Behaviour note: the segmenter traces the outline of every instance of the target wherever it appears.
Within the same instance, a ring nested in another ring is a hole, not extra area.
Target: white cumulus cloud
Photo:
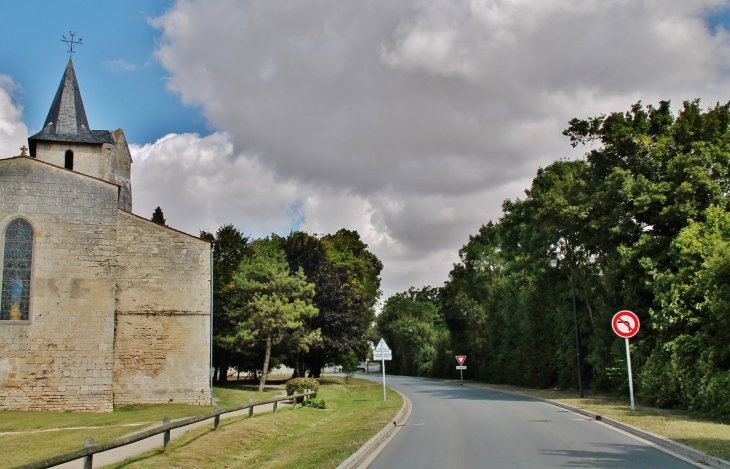
[[[199,105],[212,126],[226,131],[206,137],[175,135],[135,150],[134,178],[135,206],[147,214],[159,204],[172,224],[192,231],[230,222],[256,235],[295,227],[322,234],[344,227],[357,229],[384,263],[384,289],[387,294],[427,282],[437,285],[444,280],[460,246],[484,223],[499,216],[502,199],[519,196],[539,167],[561,157],[581,157],[583,150],[572,150],[561,133],[570,119],[626,109],[640,98],[647,104],[670,98],[677,108],[683,99],[702,98],[705,105],[730,99],[728,35],[723,28],[711,29],[706,18],[729,2],[722,0],[474,0],[459,2],[435,0],[336,2],[321,0],[274,2],[267,0],[180,0],[151,24],[163,31],[156,55],[170,74],[168,85],[184,102]]]
[[[22,107],[13,101],[12,94],[17,86],[7,75],[0,75],[0,149],[2,152],[0,158],[5,158],[21,154],[20,147],[27,144],[28,129],[22,120]]]

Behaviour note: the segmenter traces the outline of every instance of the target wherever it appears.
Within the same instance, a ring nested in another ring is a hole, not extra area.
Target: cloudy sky
[[[102,129],[124,128],[133,146],[134,212],[148,217],[159,204],[171,226],[193,233],[231,222],[253,237],[299,229],[324,234],[344,227],[357,230],[384,263],[383,288],[386,296],[412,286],[441,285],[457,255],[457,251],[482,224],[499,217],[502,200],[521,196],[537,169],[559,158],[581,158],[585,149],[572,149],[561,133],[570,119],[623,110],[639,100],[649,103],[701,98],[705,104],[730,101],[730,38],[725,28],[730,2],[722,0],[415,0],[324,1],[216,0],[98,2],[89,0],[55,6],[42,2],[3,2],[2,11],[16,20],[6,32],[13,46],[0,51],[0,149],[9,157],[42,124],[68,58],[60,36],[73,28],[85,41],[73,58],[91,127]]]

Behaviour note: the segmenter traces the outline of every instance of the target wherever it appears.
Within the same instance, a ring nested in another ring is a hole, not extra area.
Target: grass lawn
[[[325,378],[320,380],[321,384],[318,397],[325,400],[327,409],[320,410],[301,407],[294,410],[287,408],[281,410],[276,414],[259,414],[251,418],[245,416],[222,420],[220,431],[216,432],[209,427],[196,429],[171,442],[171,454],[165,454],[160,450],[155,450],[110,467],[120,469],[165,468],[239,468],[250,467],[254,464],[257,469],[285,468],[334,468],[390,421],[402,405],[402,397],[389,389],[387,402],[382,400],[382,389],[378,383],[357,379]]]
[[[86,438],[93,437],[96,443],[112,440],[162,421],[166,417],[173,419],[201,414],[212,410],[213,406],[201,406],[174,404],[161,404],[159,405],[135,405],[118,408],[112,413],[58,412],[26,411],[0,411],[0,467],[9,467],[42,459],[83,447]],[[250,383],[232,381],[226,386],[213,388],[217,406],[222,407],[248,403],[250,398],[257,400],[268,399],[282,391],[268,386],[263,393],[258,393],[255,386]]]
[[[632,412],[629,405],[628,396],[625,402],[621,400],[587,394],[584,399],[577,398],[577,391],[541,390],[530,389],[507,385],[494,385],[490,384],[484,386],[492,388],[518,392],[554,400],[587,410],[650,432],[689,446],[710,455],[730,461],[730,425],[715,420],[704,418],[678,410],[660,409],[639,405],[635,406],[636,410]]]
[[[264,392],[258,393],[258,384],[252,384],[251,382],[237,381],[230,381],[224,386],[220,386],[214,387],[214,395],[215,405],[219,407],[227,407],[248,402],[249,398],[255,401],[269,399],[286,392],[283,388],[279,389],[278,387],[268,386],[264,387]]]

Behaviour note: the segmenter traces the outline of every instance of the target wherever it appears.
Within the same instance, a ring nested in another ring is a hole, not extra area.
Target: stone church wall
[[[73,170],[100,179],[108,179],[107,175],[111,164],[111,155],[115,145],[107,143],[103,144],[90,144],[55,142],[38,142],[36,151],[37,159],[63,168],[65,163],[65,154],[68,149],[72,150],[74,154],[74,161]]]
[[[114,382],[115,406],[136,403],[168,403],[209,404],[211,399],[209,377],[210,355],[210,243],[155,223],[120,210],[118,229],[118,268]]]
[[[113,364],[116,257],[118,209],[118,186],[81,175],[28,158],[15,158],[0,161],[0,258],[3,253],[5,227],[16,217],[23,217],[34,227],[34,240],[29,321],[0,321],[0,409],[68,410],[79,411],[111,411],[113,407]]]
[[[65,154],[67,150],[72,150],[74,154],[73,170],[77,172],[108,181],[121,186],[119,201],[119,208],[129,212],[132,210],[131,171],[132,159],[124,133],[121,128],[111,133],[116,140],[114,144],[107,143],[95,145],[91,144],[46,141],[37,143],[36,154],[38,159],[63,168],[65,164]]]
[[[119,201],[119,208],[128,212],[132,212],[132,200],[131,173],[132,157],[122,128],[112,132],[115,139],[115,143],[110,155],[110,167],[108,176],[102,178],[108,180],[121,186]]]

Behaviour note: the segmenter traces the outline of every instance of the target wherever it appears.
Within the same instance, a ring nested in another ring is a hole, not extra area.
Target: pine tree
[[[166,222],[163,213],[160,207],[158,206],[154,211],[151,220],[156,223],[167,227]]]
[[[257,339],[265,341],[265,355],[258,391],[262,392],[266,382],[271,355],[272,346],[278,345],[287,335],[302,329],[304,322],[319,312],[312,304],[315,288],[314,284],[307,282],[304,272],[300,267],[296,273],[291,274],[284,252],[280,250],[274,241],[267,239],[254,242],[254,253],[252,257],[244,257],[233,277],[233,282],[237,292],[240,296],[240,304],[246,305],[241,309],[241,320],[238,325],[242,333],[252,332]]]

